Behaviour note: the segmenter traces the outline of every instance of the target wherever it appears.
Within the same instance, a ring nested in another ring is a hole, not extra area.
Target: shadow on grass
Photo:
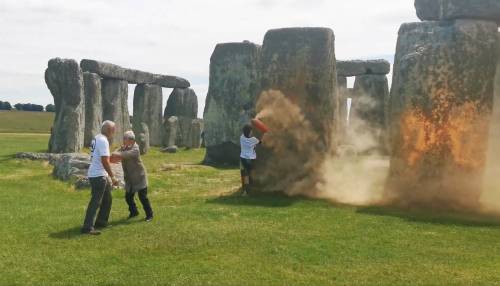
[[[290,197],[283,194],[275,193],[255,193],[249,196],[242,196],[239,192],[235,192],[228,195],[224,195],[216,198],[207,200],[207,203],[214,204],[218,204],[240,206],[253,206],[270,207],[277,208],[288,207],[301,200],[304,198],[298,197]]]
[[[85,235],[81,233],[81,226],[77,226],[68,229],[53,233],[49,234],[50,239],[51,238],[58,239],[73,239],[80,236]],[[103,229],[101,230],[106,231],[113,231],[114,228],[118,226],[125,225],[129,225],[137,223],[144,222],[143,220],[133,219],[130,220],[126,218],[124,218],[119,220],[110,222],[111,226]]]
[[[356,213],[380,216],[387,216],[400,218],[410,222],[414,222],[432,224],[447,226],[483,227],[500,227],[500,217],[489,216],[477,214],[457,213],[450,213],[419,210],[408,210],[385,207],[364,207],[358,209]]]

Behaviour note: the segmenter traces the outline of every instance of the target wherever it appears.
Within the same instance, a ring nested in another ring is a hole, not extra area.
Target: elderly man
[[[118,151],[113,153],[111,161],[116,162],[121,161],[124,173],[125,185],[125,196],[129,209],[129,219],[139,215],[134,199],[135,193],[138,193],[139,199],[142,205],[146,215],[145,220],[149,222],[153,219],[153,213],[147,194],[147,190],[148,184],[146,171],[141,159],[139,147],[135,139],[135,135],[133,131],[124,132],[123,145]]]
[[[94,228],[103,228],[107,226],[112,202],[112,198],[111,194],[112,186],[108,180],[109,176],[113,185],[118,185],[118,181],[114,177],[110,164],[110,146],[109,141],[112,139],[115,132],[115,123],[111,121],[104,121],[101,127],[101,134],[99,134],[92,140],[91,147],[91,163],[88,172],[88,176],[91,186],[91,198],[87,208],[84,223],[81,231],[85,234],[98,235],[101,233]],[[99,208],[99,212],[96,220],[96,213]]]

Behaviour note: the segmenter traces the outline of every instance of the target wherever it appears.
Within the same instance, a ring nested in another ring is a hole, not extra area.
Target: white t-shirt
[[[240,157],[244,159],[256,159],[256,155],[255,148],[260,142],[260,140],[255,137],[248,138],[243,135],[242,134],[240,138],[240,142],[241,150]]]
[[[106,176],[108,175],[101,161],[101,157],[106,156],[110,156],[109,142],[106,136],[102,135],[103,134],[98,134],[92,141],[90,148],[91,150],[91,163],[88,172],[88,177],[90,178]]]

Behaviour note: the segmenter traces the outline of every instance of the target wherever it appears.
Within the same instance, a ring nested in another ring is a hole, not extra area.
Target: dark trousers
[[[150,202],[147,196],[147,188],[146,188],[137,192],[139,197],[139,199],[142,205],[146,215],[146,217],[152,217],[153,213]],[[125,198],[127,203],[129,207],[130,214],[138,214],[137,206],[136,205],[134,200],[135,192],[126,192],[125,194]]]
[[[83,226],[82,228],[82,232],[88,232],[94,228],[94,220],[96,226],[107,226],[112,203],[112,194],[111,196],[112,185],[108,181],[106,177],[96,177],[94,178],[89,178],[91,186],[91,198],[87,208]],[[99,208],[99,212],[97,212]]]

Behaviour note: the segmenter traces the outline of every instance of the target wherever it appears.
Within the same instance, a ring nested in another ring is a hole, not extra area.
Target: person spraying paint
[[[252,182],[253,176],[254,162],[257,158],[255,149],[262,141],[256,137],[253,136],[253,124],[261,133],[265,134],[268,130],[266,126],[258,119],[252,119],[252,125],[248,124],[243,127],[242,131],[243,133],[240,137],[240,147],[241,145],[240,162],[241,177],[242,187],[242,195],[249,195],[249,188]]]

